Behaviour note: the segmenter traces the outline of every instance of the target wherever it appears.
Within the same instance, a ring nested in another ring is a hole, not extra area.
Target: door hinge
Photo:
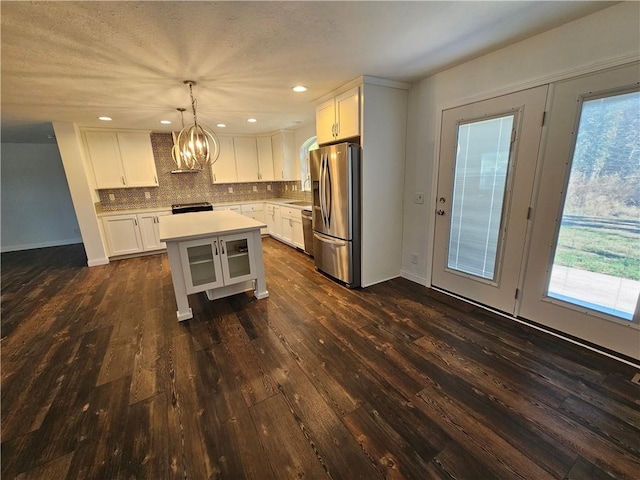
[[[542,115],[541,126],[544,126],[546,121],[547,112],[545,111],[543,111]]]
[[[518,299],[519,295],[519,289],[517,288],[515,292],[515,299]]]

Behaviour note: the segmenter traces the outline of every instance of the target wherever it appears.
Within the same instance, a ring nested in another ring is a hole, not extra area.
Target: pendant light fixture
[[[213,131],[198,123],[196,109],[196,101],[193,96],[192,88],[197,82],[190,80],[185,80],[183,83],[189,86],[190,97],[193,116],[193,125],[187,127],[183,127],[174,143],[174,147],[172,151],[172,155],[176,164],[180,170],[201,170],[206,166],[214,164],[217,160],[219,156],[220,150],[219,142]],[[182,115],[185,110],[178,108]]]

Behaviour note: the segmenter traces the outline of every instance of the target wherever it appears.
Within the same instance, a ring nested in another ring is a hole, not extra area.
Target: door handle
[[[445,215],[445,211],[441,209],[437,210],[436,213],[437,215],[441,216]]]
[[[218,252],[217,241],[214,241],[215,253],[216,257],[218,254]]]
[[[224,255],[225,254],[224,245],[224,241],[222,240],[220,240],[221,253]]]

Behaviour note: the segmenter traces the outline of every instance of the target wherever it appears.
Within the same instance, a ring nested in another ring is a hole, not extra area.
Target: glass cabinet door
[[[185,242],[180,244],[180,252],[182,265],[187,293],[195,293],[210,289],[219,287],[223,285],[223,277],[220,260],[220,247],[218,239],[204,239]]]
[[[221,261],[225,284],[230,284],[237,283],[253,279],[255,277],[252,259],[252,238],[251,234],[236,234],[219,237],[219,241],[221,246]]]

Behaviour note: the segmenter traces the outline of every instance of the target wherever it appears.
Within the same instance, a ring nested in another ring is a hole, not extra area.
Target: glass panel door
[[[221,258],[222,270],[225,285],[229,285],[246,281],[252,280],[256,278],[253,247],[253,235],[259,235],[259,231],[255,232],[227,235],[219,237],[221,252]]]
[[[583,101],[578,130],[557,241],[547,295],[551,297],[630,321],[633,317],[640,289],[640,92],[629,92]]]
[[[207,239],[192,240],[179,243],[180,255],[186,290],[188,294],[200,292],[219,287],[223,285],[223,278],[219,252],[219,243],[218,239],[212,238]]]
[[[528,221],[528,212],[532,194],[547,90],[545,86],[443,111],[436,207],[432,285],[508,313],[514,313],[516,305],[516,292],[520,278]]]
[[[553,99],[548,112],[548,129],[540,174],[539,188],[533,211],[533,224],[519,316],[636,359],[640,359],[640,329],[638,309],[638,295],[640,291],[640,126],[640,69],[636,63],[560,82],[555,85]]]

